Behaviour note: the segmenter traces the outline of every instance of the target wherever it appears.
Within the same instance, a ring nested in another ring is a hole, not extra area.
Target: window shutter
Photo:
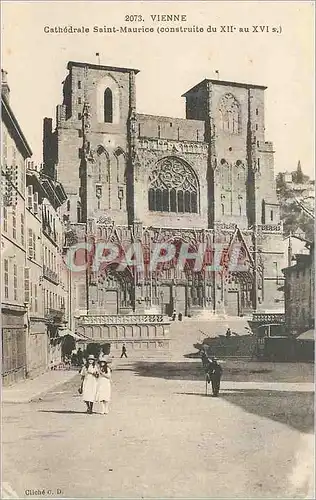
[[[33,258],[36,259],[36,235],[37,234],[33,233]]]
[[[25,298],[25,302],[28,303],[29,303],[30,299],[30,270],[29,268],[25,268],[24,280]]]
[[[4,259],[4,295],[5,299],[8,299],[9,297],[9,263],[8,259]]]
[[[34,284],[34,308],[35,312],[38,312],[38,291],[37,286],[38,285]]]
[[[29,229],[28,232],[28,250],[29,258],[33,258],[33,234],[32,229]]]
[[[33,210],[33,187],[34,186],[30,185],[28,187],[28,208],[31,210]]]
[[[29,285],[29,301],[28,301],[30,305],[30,310],[34,309],[33,308],[32,292],[33,283],[30,280]]]
[[[34,206],[34,213],[37,214],[38,214],[38,202],[39,204],[38,192],[34,192],[34,196],[33,200]]]

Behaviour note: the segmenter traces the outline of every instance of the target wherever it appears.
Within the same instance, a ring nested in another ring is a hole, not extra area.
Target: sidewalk
[[[8,387],[2,387],[1,399],[2,403],[27,403],[37,398],[73,378],[78,374],[78,370],[51,370],[33,379],[27,379]]]

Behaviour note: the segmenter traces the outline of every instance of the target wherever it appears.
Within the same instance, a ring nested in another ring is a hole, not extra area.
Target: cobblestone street
[[[147,363],[126,361],[118,364],[113,373],[113,400],[110,415],[104,416],[99,414],[87,415],[81,398],[77,392],[79,381],[78,376],[50,392],[41,399],[27,404],[5,404],[3,408],[3,481],[9,490],[20,497],[41,496],[37,490],[45,491],[44,497],[109,498],[167,498],[312,498],[313,416],[312,365],[295,365],[295,378],[291,373],[294,365],[279,365],[275,368],[290,374],[279,383],[273,382],[258,366],[252,381],[241,373],[233,379],[228,368],[222,384],[223,388],[220,398],[205,397],[205,388],[200,363],[193,361],[182,363]]]

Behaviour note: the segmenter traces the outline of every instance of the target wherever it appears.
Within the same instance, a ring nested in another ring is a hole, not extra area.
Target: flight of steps
[[[205,317],[201,316],[198,318],[191,318],[183,317],[183,320],[170,321],[170,325],[169,332],[166,336],[170,339],[170,348],[139,350],[134,349],[128,351],[128,358],[119,359],[120,350],[111,352],[119,365],[125,365],[132,361],[164,362],[169,361],[193,361],[197,359],[186,356],[195,353],[199,352],[194,348],[194,344],[203,342],[206,337],[216,338],[220,341],[219,336],[224,336],[228,328],[240,335],[244,336],[250,334],[250,332],[247,318],[218,316]],[[237,339],[232,337],[232,343]],[[227,339],[223,338],[224,344]]]
[[[193,345],[197,343],[202,343],[206,337],[217,337],[220,335],[225,335],[228,328],[240,335],[244,336],[250,334],[249,326],[247,318],[216,316],[203,319],[203,316],[199,319],[195,318],[183,318],[183,321],[171,321],[169,337],[170,337],[170,359],[181,359],[185,355],[197,352]]]

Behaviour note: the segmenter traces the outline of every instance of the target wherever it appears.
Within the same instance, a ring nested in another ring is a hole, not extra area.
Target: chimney
[[[3,96],[9,101],[10,88],[9,87],[7,79],[7,72],[2,69],[1,72],[1,95]]]

